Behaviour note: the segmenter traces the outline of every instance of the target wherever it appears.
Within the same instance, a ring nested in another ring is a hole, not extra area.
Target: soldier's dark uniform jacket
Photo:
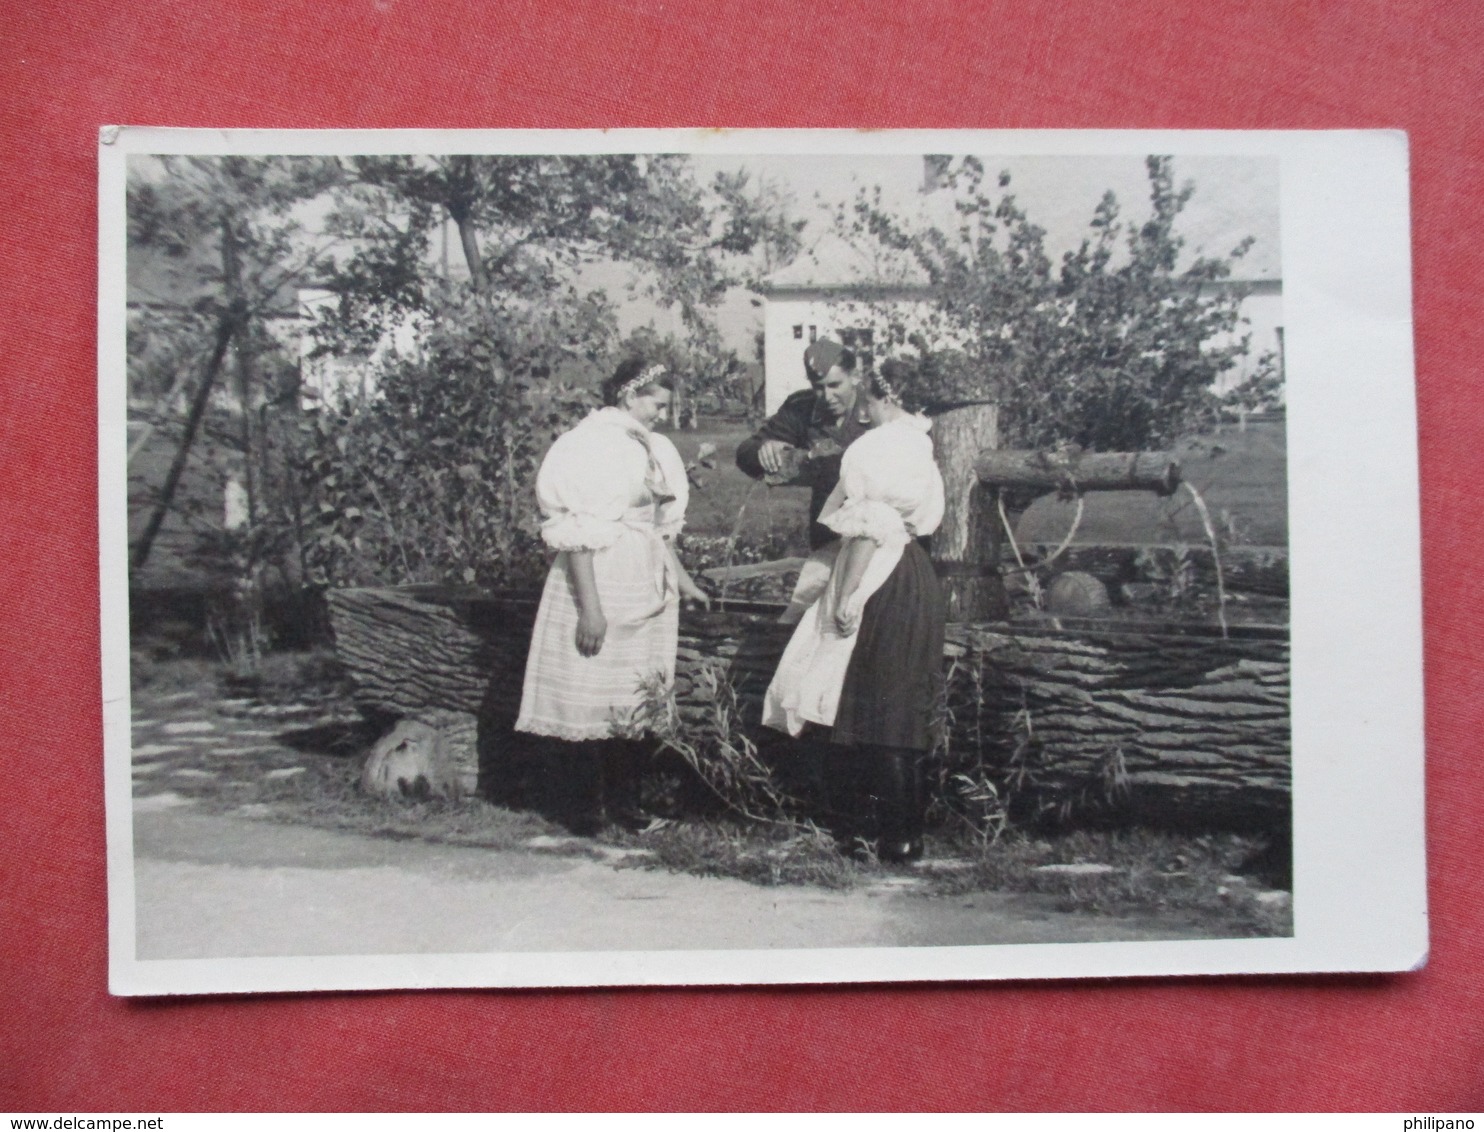
[[[839,537],[817,521],[823,506],[839,479],[841,458],[846,447],[865,432],[868,426],[858,421],[853,413],[838,421],[830,415],[827,408],[812,390],[803,390],[790,395],[779,409],[758,430],[738,447],[736,457],[737,466],[752,478],[762,478],[766,473],[759,460],[759,449],[766,440],[779,440],[808,454],[794,482],[807,483],[811,488],[809,541],[812,550]]]

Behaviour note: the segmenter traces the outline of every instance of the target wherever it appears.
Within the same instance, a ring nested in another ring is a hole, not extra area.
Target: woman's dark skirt
[[[946,606],[932,563],[919,543],[909,542],[892,574],[864,605],[858,640],[847,669],[831,739],[835,744],[866,744],[926,751],[934,745],[939,724]]]

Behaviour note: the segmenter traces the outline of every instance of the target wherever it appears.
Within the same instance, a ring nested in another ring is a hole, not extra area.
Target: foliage
[[[744,174],[719,174],[709,187],[697,183],[683,155],[478,155],[357,157],[350,159],[329,228],[358,249],[338,266],[332,285],[341,297],[337,311],[323,329],[325,349],[374,346],[384,328],[406,312],[430,310],[430,285],[437,272],[430,253],[434,231],[447,219],[455,226],[471,291],[540,303],[562,301],[575,274],[585,264],[608,261],[636,268],[631,284],[665,307],[677,307],[687,328],[698,331],[707,326],[706,310],[743,277],[733,268],[738,259],[762,251],[765,259],[790,253],[798,244],[799,225],[786,217],[786,202],[767,185],[752,186]]]
[[[677,354],[676,368],[717,386],[733,381],[741,364],[721,351],[707,310],[759,260],[785,256],[798,246],[798,230],[777,190],[731,173],[702,186],[681,156],[401,156],[340,158],[169,158],[136,170],[129,189],[130,254],[150,254],[173,265],[189,301],[137,316],[130,340],[131,389],[160,401],[155,414],[170,428],[218,330],[231,335],[228,449],[247,483],[247,531],[202,548],[223,566],[260,579],[267,560],[291,583],[454,581],[523,584],[539,573],[532,472],[552,437],[594,403],[588,388],[629,348],[666,348]],[[315,355],[351,364],[360,377],[360,391],[341,388],[301,416],[298,356],[287,357],[266,331],[266,319],[308,283],[331,287],[337,299],[320,310],[311,331]],[[581,282],[583,269],[596,263],[629,267],[632,289],[681,312],[685,341],[619,341],[613,299]],[[451,222],[467,269],[462,278],[434,256],[434,237]]]
[[[751,395],[746,383],[746,368],[734,349],[725,348],[714,325],[707,323],[690,329],[684,337],[660,333],[651,326],[638,326],[625,337],[617,352],[621,355],[637,354],[665,365],[678,380],[675,399],[676,423],[686,428],[695,427],[703,398],[719,403],[745,401]]]
[[[323,249],[307,238],[298,210],[338,181],[340,168],[331,158],[147,157],[131,167],[126,196],[131,262],[144,302],[129,313],[128,376],[134,419],[145,427],[130,460],[158,433],[174,441],[176,453],[162,485],[142,494],[153,513],[130,557],[135,569],[144,564],[167,511],[197,519],[202,500],[177,491],[188,451],[205,431],[205,463],[220,483],[236,482],[243,492],[242,529],[226,531],[207,523],[196,555],[213,572],[228,576],[229,588],[214,616],[213,633],[219,647],[246,671],[257,664],[262,645],[261,592],[270,565],[284,566],[282,527],[272,520],[279,502],[270,486],[279,477],[269,436],[271,416],[296,394],[296,364],[266,328],[268,317],[297,303],[296,290],[321,265]],[[183,423],[179,411],[192,405]]]
[[[699,717],[681,712],[671,686],[659,675],[643,683],[641,704],[626,718],[616,722],[615,733],[627,737],[650,736],[657,742],[660,749],[678,755],[722,805],[738,817],[753,823],[793,824],[798,804],[779,784],[744,729],[736,691],[726,675],[714,665],[707,665],[698,673],[705,710]]]
[[[1136,450],[1163,446],[1211,421],[1223,405],[1212,389],[1251,350],[1240,312],[1244,292],[1225,283],[1252,241],[1244,241],[1223,258],[1198,258],[1182,268],[1177,219],[1194,192],[1192,183],[1176,188],[1170,157],[1148,157],[1150,214],[1142,223],[1125,224],[1113,193],[1103,195],[1080,245],[1055,265],[1046,250],[1046,235],[1008,191],[1009,174],[1001,174],[993,191],[979,159],[967,157],[942,164],[942,182],[954,196],[954,225],[911,224],[884,209],[879,196],[864,192],[836,221],[848,238],[893,252],[927,275],[934,306],[925,326],[910,327],[889,313],[884,342],[891,351],[912,346],[919,358],[907,392],[928,403],[998,402],[1003,440],[1010,446],[1046,449],[1071,443],[1090,450]],[[1254,375],[1224,399],[1229,404],[1255,408],[1278,395],[1282,380],[1275,359],[1263,358]]]
[[[321,351],[342,354],[383,346],[371,398],[321,409],[309,426],[303,485],[310,495],[312,576],[329,581],[461,581],[503,587],[534,583],[544,567],[531,484],[540,459],[555,436],[596,403],[589,391],[620,357],[638,352],[703,385],[726,380],[738,365],[723,355],[705,312],[738,278],[734,262],[762,245],[785,249],[796,237],[774,196],[735,177],[719,177],[709,191],[694,181],[683,157],[633,155],[354,158],[330,225],[358,249],[337,268],[338,303],[316,327]],[[597,261],[629,265],[635,288],[683,314],[684,340],[642,328],[619,340],[614,302],[604,291],[582,289],[581,268]],[[457,229],[468,281],[440,272],[428,254],[432,231],[446,216]],[[385,349],[385,328],[410,324],[416,329],[413,349]]]
[[[446,297],[448,316],[434,321],[417,355],[392,354],[377,368],[378,395],[341,406],[324,405],[300,421],[301,446],[295,459],[302,501],[298,516],[308,578],[320,583],[457,582],[503,587],[534,585],[546,569],[537,513],[529,493],[537,465],[555,436],[595,402],[590,392],[549,379],[554,341],[559,341],[579,312],[560,306],[527,311],[498,311],[476,296],[451,291]],[[602,313],[596,305],[585,313],[594,319]]]

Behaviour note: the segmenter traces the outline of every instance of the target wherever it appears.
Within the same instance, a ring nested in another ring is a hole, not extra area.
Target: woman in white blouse
[[[765,698],[764,723],[797,736],[808,723],[831,728],[832,753],[827,771],[845,837],[869,836],[883,860],[906,863],[922,856],[922,757],[935,742],[941,679],[945,613],[942,593],[929,558],[920,541],[937,529],[943,518],[944,490],[928,433],[929,421],[903,409],[897,391],[904,369],[889,361],[863,387],[872,428],[845,451],[839,484],[819,519],[843,538],[827,584],[798,625]]]
[[[544,517],[541,537],[557,554],[547,578],[533,632],[516,730],[570,741],[574,776],[590,781],[586,807],[573,820],[589,828],[602,824],[605,814],[629,825],[641,821],[638,793],[642,747],[614,736],[617,727],[641,704],[643,684],[657,679],[667,686],[674,677],[680,597],[707,602],[674,553],[673,540],[682,527],[688,496],[687,472],[672,442],[650,428],[668,412],[675,383],[664,367],[631,358],[603,386],[604,405],[556,440],[538,471],[535,492]]]

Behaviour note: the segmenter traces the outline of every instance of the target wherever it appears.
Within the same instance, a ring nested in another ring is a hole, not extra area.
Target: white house
[[[884,323],[897,322],[942,341],[943,332],[932,328],[927,276],[916,264],[885,252],[864,251],[827,228],[803,254],[763,280],[766,412],[773,413],[790,394],[807,386],[802,357],[806,345],[817,337],[830,337],[856,349],[870,365],[881,354]],[[1198,188],[1177,226],[1189,256],[1227,253],[1249,235],[1256,239],[1251,251],[1238,262],[1239,275],[1219,285],[1245,290],[1242,313],[1252,346],[1242,366],[1223,382],[1227,388],[1248,376],[1264,353],[1282,354],[1282,279],[1278,241],[1276,163],[1246,158],[1176,159],[1176,178],[1193,175]],[[1141,192],[1147,195],[1142,159],[1008,158],[1017,197],[1033,221],[1047,228],[1047,251],[1055,259],[1085,238],[1094,208],[1105,189],[1115,189],[1127,219],[1143,216]],[[937,188],[935,160],[924,158],[920,179],[882,186],[884,199],[900,213],[943,224],[952,216],[952,195]]]

